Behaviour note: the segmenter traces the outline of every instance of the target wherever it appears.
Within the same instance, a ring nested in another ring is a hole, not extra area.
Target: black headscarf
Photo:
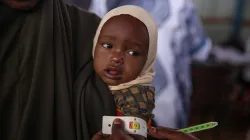
[[[112,96],[110,94],[108,88],[95,73],[92,66],[92,42],[95,31],[99,23],[100,19],[92,14],[81,10],[76,7],[63,4],[60,0],[43,0],[36,4],[34,8],[30,9],[26,7],[21,10],[14,9],[0,2],[0,140],[89,140],[97,131],[101,130],[102,115],[115,115],[115,109]]]

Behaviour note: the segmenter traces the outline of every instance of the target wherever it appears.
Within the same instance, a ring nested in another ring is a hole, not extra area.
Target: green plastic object
[[[206,130],[211,129],[217,126],[219,124],[216,122],[210,122],[206,123],[193,126],[186,128],[184,128],[177,131],[180,131],[186,133],[190,133]]]

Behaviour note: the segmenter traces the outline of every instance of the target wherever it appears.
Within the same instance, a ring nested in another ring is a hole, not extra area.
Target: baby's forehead
[[[110,18],[104,23],[102,28],[101,29],[100,35],[99,38],[101,37],[101,38],[105,37],[107,39],[117,40],[125,40],[131,43],[133,42],[135,44],[143,44],[146,42],[148,45],[149,41],[149,34],[146,25],[141,21],[133,16],[124,14],[125,15],[122,15],[114,16]],[[107,38],[106,37],[107,35],[109,37]]]

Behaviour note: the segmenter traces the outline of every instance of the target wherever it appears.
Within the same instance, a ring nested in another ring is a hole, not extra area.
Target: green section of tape
[[[178,130],[185,133],[191,133],[205,130],[213,128],[217,126],[219,124],[216,122],[209,122],[207,123],[201,124],[193,126],[186,128]]]

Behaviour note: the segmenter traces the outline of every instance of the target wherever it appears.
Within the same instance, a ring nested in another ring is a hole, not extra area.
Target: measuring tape
[[[206,123],[197,125],[182,129],[178,130],[179,131],[186,133],[191,133],[201,131],[210,129],[215,127],[219,124],[216,122],[210,122]]]
[[[113,121],[117,118],[121,119],[124,122],[125,132],[129,134],[135,134],[143,136],[143,137],[147,138],[147,123],[143,119],[135,117],[127,116],[118,117],[116,116],[103,116],[102,129],[102,133],[110,135],[111,134],[111,130],[113,123]],[[205,123],[178,130],[178,131],[186,133],[191,133],[206,130],[216,127],[219,124],[216,122],[207,122],[209,123]]]
[[[110,135],[112,133],[112,129],[113,121],[118,118],[122,120],[124,123],[124,131],[129,134],[135,134],[140,135],[146,138],[147,138],[147,125],[146,121],[142,119],[137,117],[125,116],[120,117],[114,116],[103,116],[102,127],[102,133]]]

